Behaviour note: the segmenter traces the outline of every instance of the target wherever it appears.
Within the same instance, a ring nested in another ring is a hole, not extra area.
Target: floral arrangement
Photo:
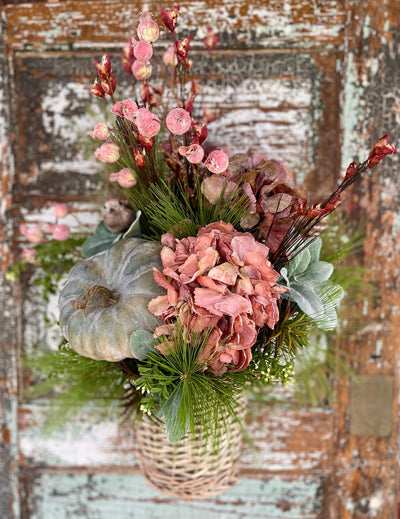
[[[104,384],[116,380],[125,409],[139,409],[166,424],[169,439],[176,442],[199,423],[215,435],[224,416],[235,412],[240,393],[250,385],[263,385],[291,377],[295,355],[308,344],[311,330],[333,330],[337,323],[336,308],[343,295],[343,288],[332,280],[334,265],[323,259],[321,233],[327,216],[339,206],[343,192],[387,155],[397,152],[386,136],[379,139],[364,162],[350,164],[336,190],[324,202],[309,204],[304,193],[283,163],[256,153],[229,155],[225,151],[207,144],[207,126],[216,116],[206,107],[199,111],[195,103],[202,86],[191,79],[190,37],[178,39],[176,28],[179,6],[169,11],[160,10],[162,20],[173,41],[163,55],[163,64],[168,74],[160,85],[151,85],[153,45],[159,37],[159,26],[147,11],[140,16],[136,35],[123,50],[123,67],[136,81],[135,99],[115,100],[117,84],[108,55],[96,63],[97,77],[90,91],[109,106],[110,121],[97,123],[90,135],[99,144],[93,156],[110,167],[109,181],[118,194],[104,204],[102,221],[83,245],[82,252],[87,259],[76,263],[60,296],[60,327],[70,346],[63,346],[60,353],[66,367],[79,364],[85,373],[103,373],[99,384],[105,392]],[[210,28],[204,43],[211,53],[219,38]],[[58,222],[53,229],[56,240],[68,239],[68,231]],[[23,228],[24,235],[33,243],[42,240],[40,232]],[[26,250],[24,259],[33,261],[34,250]],[[88,398],[94,395],[85,385]],[[64,208],[56,206],[58,217]]]

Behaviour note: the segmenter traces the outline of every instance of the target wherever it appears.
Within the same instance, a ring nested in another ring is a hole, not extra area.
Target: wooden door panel
[[[226,494],[206,502],[186,503],[161,496],[146,486],[139,469],[134,432],[111,423],[89,424],[79,431],[74,423],[46,439],[38,433],[43,403],[18,403],[18,387],[27,383],[17,362],[22,348],[28,353],[53,341],[40,316],[50,309],[44,307],[33,288],[0,282],[2,360],[0,364],[0,400],[2,436],[0,447],[0,509],[9,518],[39,519],[129,517],[260,517],[268,519],[339,519],[373,517],[393,519],[397,496],[397,396],[388,404],[394,411],[390,436],[364,438],[350,433],[350,381],[344,374],[337,382],[337,405],[324,409],[288,409],[252,406],[248,427],[255,444],[244,449],[240,484]],[[388,131],[399,137],[400,72],[396,68],[399,17],[395,7],[382,7],[376,2],[254,0],[251,5],[245,0],[196,2],[182,1],[180,24],[193,35],[194,75],[204,82],[203,102],[219,112],[219,119],[209,126],[209,139],[236,151],[259,150],[290,165],[317,200],[327,195],[336,184],[341,167],[366,153],[377,138]],[[48,201],[66,201],[82,222],[96,225],[100,200],[97,166],[87,152],[90,142],[85,133],[102,118],[96,114],[97,101],[86,91],[94,76],[93,60],[108,51],[118,78],[124,78],[119,60],[120,51],[145,4],[124,0],[52,1],[3,6],[0,91],[1,209],[0,243],[3,268],[13,257],[19,242],[18,225],[21,221],[44,222],[51,220],[51,210],[44,207]],[[379,181],[368,181],[348,195],[348,207],[358,203],[353,219],[370,214],[364,255],[357,259],[368,266],[381,293],[369,305],[369,315],[360,318],[360,331],[369,319],[371,326],[341,345],[353,355],[356,372],[370,376],[391,375],[398,389],[399,338],[394,330],[400,326],[398,277],[399,251],[399,179],[386,165],[379,171]],[[209,24],[220,32],[220,44],[211,57],[203,49],[201,41]],[[126,75],[116,92],[122,97],[130,90]],[[160,2],[147,2],[149,10],[157,13]],[[372,352],[378,352],[379,359],[371,360]]]

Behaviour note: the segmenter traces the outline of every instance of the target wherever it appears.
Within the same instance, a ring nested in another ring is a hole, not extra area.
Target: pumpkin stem
[[[85,317],[86,315],[87,308],[90,304],[94,304],[101,307],[106,307],[110,306],[114,304],[118,301],[120,295],[117,291],[113,289],[109,289],[101,285],[93,285],[87,289],[75,300],[71,301],[72,306],[77,310],[82,310]]]

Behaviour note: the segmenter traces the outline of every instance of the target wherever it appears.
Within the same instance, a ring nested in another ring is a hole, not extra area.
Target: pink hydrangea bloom
[[[188,161],[192,163],[197,164],[201,162],[204,156],[204,149],[198,144],[193,144],[189,146],[180,146],[178,149],[178,153],[183,156],[187,158]]]
[[[59,203],[61,204],[56,204],[53,208],[54,213],[57,218],[64,218],[68,213],[68,208],[65,204]]]
[[[150,60],[153,54],[153,49],[152,44],[148,42],[143,40],[140,40],[134,45],[133,50],[135,58],[140,61],[146,62]]]
[[[35,226],[27,229],[25,235],[28,240],[32,243],[39,243],[43,240],[44,236],[44,234],[42,230],[39,226]]]
[[[226,171],[228,167],[229,163],[229,159],[226,153],[221,150],[215,150],[210,152],[207,158],[204,163],[206,167],[210,172],[218,174]]]
[[[25,223],[21,223],[19,226],[19,232],[20,232],[22,236],[26,236],[27,231],[27,227]]]
[[[100,148],[96,149],[94,153],[94,157],[102,162],[109,163],[113,163],[117,161],[120,157],[120,150],[118,144],[111,142],[105,142]]]
[[[119,172],[110,174],[109,179],[112,183],[113,182],[117,181],[121,187],[125,188],[129,188],[134,186],[137,182],[136,178],[133,171],[128,168],[124,168],[119,171]]]
[[[88,133],[92,138],[96,138],[100,140],[107,140],[110,135],[110,130],[107,124],[105,123],[100,123],[96,124],[93,130],[94,131],[89,131]]]
[[[199,357],[200,362],[206,362],[209,369],[217,374],[222,374],[228,369],[241,370],[247,367],[251,359],[251,348],[256,342],[258,331],[261,327],[267,326],[272,329],[279,319],[278,300],[286,288],[275,285],[279,275],[268,260],[269,248],[260,243],[249,233],[236,232],[231,224],[220,222],[211,224],[201,229],[196,237],[188,237],[180,240],[169,234],[162,235],[162,242],[164,246],[161,252],[163,271],[154,269],[154,277],[157,283],[166,289],[166,295],[160,296],[149,302],[149,310],[167,324],[155,329],[156,336],[169,333],[175,319],[179,318],[181,325],[191,334],[213,329]]]
[[[133,121],[134,116],[138,109],[136,102],[131,99],[127,99],[122,101],[118,102],[113,105],[112,110],[115,114],[121,117],[127,118],[128,120]]]
[[[68,226],[63,224],[58,224],[54,226],[53,231],[53,238],[59,241],[63,241],[67,240],[70,234],[70,230]]]
[[[191,125],[191,117],[189,112],[182,108],[173,108],[168,114],[166,118],[166,123],[168,130],[172,133],[176,135],[182,135],[190,129]]]
[[[152,70],[152,66],[149,61],[144,61],[136,60],[132,66],[132,72],[134,76],[138,81],[142,81],[146,80],[151,76]]]

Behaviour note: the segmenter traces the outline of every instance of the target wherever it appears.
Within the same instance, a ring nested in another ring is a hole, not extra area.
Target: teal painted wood
[[[143,477],[138,475],[98,474],[77,474],[43,473],[34,480],[29,499],[31,503],[31,511],[30,519],[152,519],[274,519],[316,519],[321,506],[320,492],[323,480],[316,478],[298,478],[294,481],[274,478],[265,481],[243,478],[236,486],[220,496],[202,501],[184,501],[162,495],[148,487]]]

